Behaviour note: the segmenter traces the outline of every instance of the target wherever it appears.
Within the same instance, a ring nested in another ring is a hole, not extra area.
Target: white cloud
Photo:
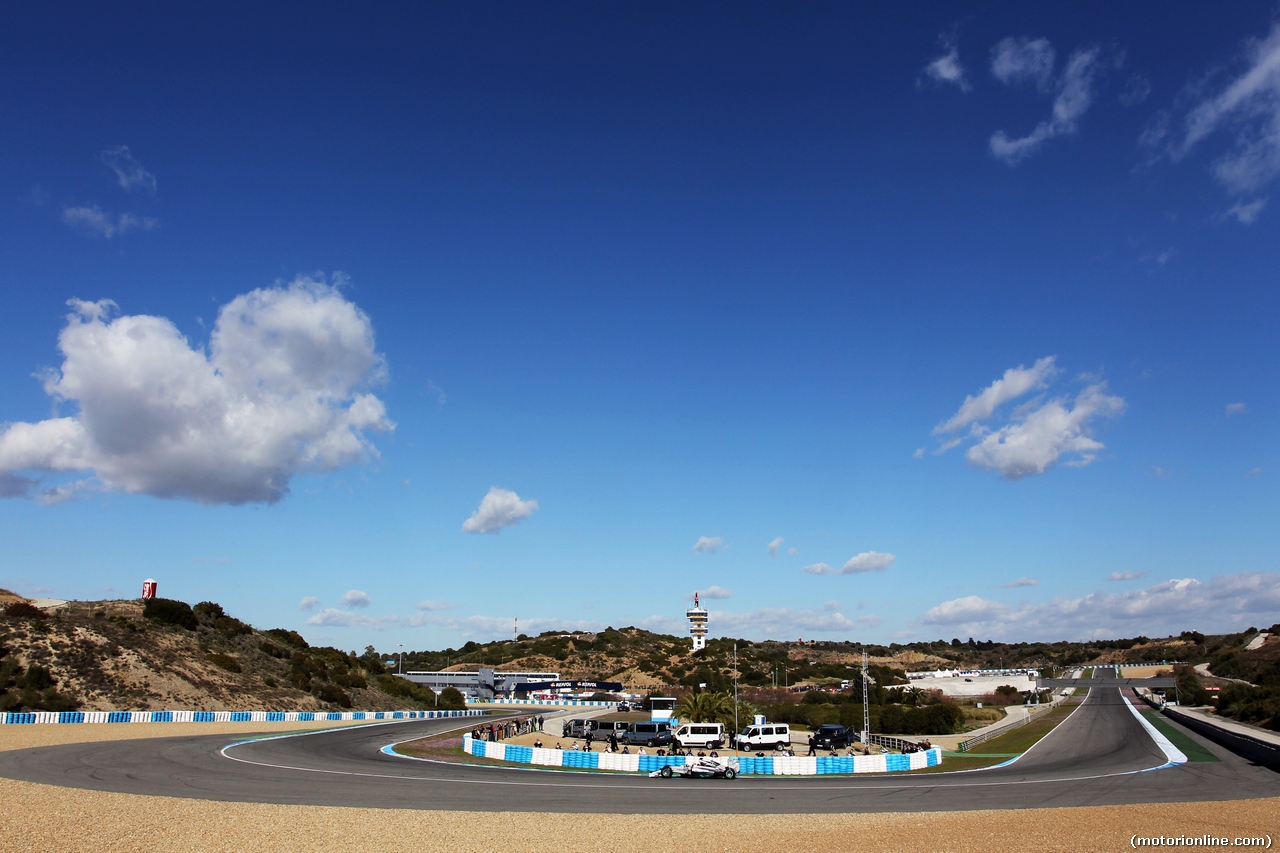
[[[749,639],[784,639],[819,634],[836,634],[845,637],[852,631],[871,629],[881,624],[881,618],[871,615],[850,619],[839,611],[824,607],[818,610],[793,610],[789,608],[769,608],[746,612],[716,610],[708,626],[715,635],[741,637]],[[654,616],[642,621],[639,626],[649,630],[680,634],[687,632],[687,623],[683,620],[665,616]]]
[[[357,609],[367,608],[371,603],[371,598],[363,591],[353,589],[346,592],[342,597],[343,604],[349,607]]]
[[[1000,585],[1004,588],[1013,588],[1034,587],[1039,585],[1039,581],[1033,578],[1027,577],[1022,577],[1006,584]]]
[[[538,509],[538,502],[534,500],[522,501],[515,492],[494,486],[490,488],[475,513],[463,523],[462,530],[471,533],[498,533],[501,529],[508,527],[529,516]]]
[[[321,604],[321,600],[314,596],[307,596],[302,598],[298,605],[298,610],[305,612],[309,612],[312,611]]]
[[[787,551],[788,555],[794,556],[798,554],[798,548],[794,547],[790,547]]]
[[[1055,60],[1055,52],[1048,39],[1034,39],[1027,37],[1008,37],[996,44],[991,50],[991,73],[998,80],[1008,86],[1026,82],[1033,83],[1040,91],[1049,92]]]
[[[926,65],[917,81],[917,86],[927,82],[956,85],[962,92],[968,92],[972,88],[966,77],[965,71],[960,61],[958,48],[953,37],[944,35],[940,39],[944,52]]]
[[[101,160],[115,172],[120,186],[127,191],[140,190],[153,194],[156,192],[156,180],[154,175],[149,172],[133,157],[128,146],[121,145],[101,152]]]
[[[1174,122],[1169,113],[1163,114],[1143,136],[1143,144],[1163,147],[1162,154],[1174,161],[1180,161],[1221,129],[1231,136],[1230,148],[1213,163],[1212,172],[1224,189],[1233,194],[1255,193],[1280,175],[1280,24],[1276,24],[1265,38],[1246,42],[1242,57],[1243,70],[1225,85],[1207,95],[1203,94],[1209,87],[1202,82],[1194,93],[1193,104],[1182,117],[1180,128],[1173,129]],[[1243,222],[1253,221],[1238,217]]]
[[[305,624],[310,626],[333,627],[348,627],[371,628],[375,630],[385,630],[402,625],[406,621],[403,617],[395,616],[387,616],[375,617],[343,611],[331,608],[327,608],[313,615],[307,619]]]
[[[1263,469],[1260,467],[1255,467],[1246,473],[1246,478],[1254,478],[1258,476],[1262,473]]]
[[[514,627],[513,617],[475,615],[462,617],[429,616],[420,613],[406,622],[411,628],[428,624],[456,632],[464,638],[482,641],[498,638],[511,638]],[[552,617],[540,617],[526,618],[522,616],[519,620],[521,631],[532,636],[549,630],[578,631],[596,632],[608,627],[605,623],[594,620],[568,620]],[[687,632],[687,622],[684,627]]]
[[[1007,424],[993,431],[979,429],[980,441],[969,448],[965,457],[972,463],[987,470],[996,471],[1008,479],[1016,479],[1033,474],[1042,474],[1065,457],[1064,464],[1080,467],[1090,464],[1105,446],[1090,436],[1091,423],[1095,418],[1115,416],[1123,413],[1126,404],[1122,398],[1105,393],[1105,383],[1097,383],[1087,387],[1078,394],[1073,403],[1062,399],[1053,399],[1038,405],[1021,408]]]
[[[1241,201],[1235,204],[1225,212],[1224,216],[1236,219],[1239,223],[1247,225],[1253,224],[1267,204],[1267,199],[1260,199],[1247,202]]]
[[[914,459],[920,459],[924,458],[925,454],[925,448],[921,447],[915,450],[912,455]]]
[[[1021,419],[987,435],[967,452],[967,458],[976,465],[997,472],[1010,479],[1043,473],[1064,456],[1072,457],[1065,464],[1083,466],[1091,463],[1104,446],[1089,435],[1090,422],[1095,417],[1120,415],[1126,407],[1123,399],[1105,393],[1105,384],[1099,383],[1081,391],[1070,408],[1064,401],[1052,400],[1026,413]]]
[[[1146,571],[1137,572],[1133,571],[1114,571],[1106,579],[1107,581],[1116,582],[1128,581],[1140,579],[1148,575]]]
[[[967,396],[957,413],[933,430],[934,436],[958,430],[972,423],[990,418],[998,407],[1031,391],[1044,389],[1057,372],[1055,355],[1038,359],[1030,369],[1022,365],[1006,370],[1002,376],[976,395]]]
[[[450,610],[456,607],[451,601],[446,600],[442,601],[424,600],[416,605],[415,609],[419,611],[428,612],[434,612]]]
[[[767,547],[770,557],[776,558],[781,547],[784,541],[783,537],[777,537],[769,543]]]
[[[1050,118],[1041,122],[1026,136],[1011,139],[1003,130],[997,130],[990,138],[989,144],[992,155],[1013,167],[1038,151],[1045,142],[1060,136],[1074,134],[1079,120],[1092,104],[1095,79],[1107,67],[1099,48],[1077,49],[1069,56],[1061,76],[1056,82],[1056,94]],[[1040,77],[1046,56],[1043,52],[1032,51],[1033,55],[1024,62],[1010,61],[1007,73],[1015,75],[1004,81],[1033,80],[1041,90],[1046,89],[1047,79],[1043,85]],[[997,58],[993,56],[993,74],[997,74]],[[1047,57],[1050,71],[1052,67],[1051,47]]]
[[[159,226],[159,220],[149,217],[142,217],[129,213],[114,214],[101,210],[97,205],[89,206],[68,207],[63,210],[63,221],[70,226],[108,239],[131,230],[151,230]]]
[[[925,624],[938,625],[948,625],[982,623],[993,621],[1004,617],[1011,612],[1011,608],[1006,605],[971,595],[941,603],[925,613],[921,621]]]
[[[731,598],[733,594],[732,590],[718,586],[713,585],[705,589],[696,591],[702,600],[721,600]],[[690,593],[685,596],[685,600],[692,600],[695,593]]]
[[[368,317],[340,294],[339,286],[301,277],[290,284],[257,290],[235,298],[220,310],[207,352],[193,345],[166,318],[142,315],[112,317],[114,302],[70,300],[73,311],[59,337],[63,366],[44,375],[44,390],[56,400],[75,404],[76,414],[33,423],[9,423],[0,430],[0,473],[91,471],[103,489],[222,505],[275,501],[288,493],[290,480],[297,474],[328,471],[378,455],[363,433],[393,429],[380,400],[362,388],[382,378],[384,370]]]
[[[880,552],[870,551],[860,553],[849,559],[841,569],[841,574],[856,574],[886,570],[896,559],[896,555]]]
[[[1062,597],[1044,603],[1023,605],[1016,608],[971,596],[943,603],[929,610],[920,620],[925,624],[959,626],[966,634],[1000,640],[1075,640],[1136,635],[1165,636],[1192,629],[1215,633],[1240,630],[1250,622],[1270,620],[1280,607],[1280,573],[1242,572],[1201,581],[1192,578],[1176,579],[1119,594],[1095,593],[1078,598]]]
[[[1227,404],[1225,411],[1226,416],[1229,417],[1236,415],[1246,414],[1248,411],[1247,405],[1243,402]]]
[[[702,536],[696,541],[691,550],[696,553],[714,553],[722,546],[723,540],[719,537],[708,537]]]
[[[824,562],[802,567],[803,571],[813,574],[825,575],[840,574],[858,574],[886,570],[896,559],[896,555],[880,552],[871,551],[861,553],[851,558],[838,570]]]

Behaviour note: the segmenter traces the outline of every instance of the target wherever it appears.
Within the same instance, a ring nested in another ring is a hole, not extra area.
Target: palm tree
[[[734,707],[732,695],[723,693],[700,692],[688,694],[678,703],[675,712],[680,721],[693,722],[727,722],[728,726],[732,726]]]

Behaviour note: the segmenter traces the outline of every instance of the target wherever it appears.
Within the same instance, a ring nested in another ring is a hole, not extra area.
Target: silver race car
[[[658,777],[665,778],[670,778],[675,775],[688,778],[715,778],[734,779],[738,774],[740,767],[739,763],[736,759],[715,757],[700,757],[696,762],[678,766],[667,765],[649,774],[650,778]]]

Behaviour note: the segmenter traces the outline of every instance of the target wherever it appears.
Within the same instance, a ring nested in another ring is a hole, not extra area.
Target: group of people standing
[[[478,727],[472,731],[472,737],[477,740],[494,741],[499,741],[526,734],[543,731],[544,718],[540,716],[514,719],[501,723]]]

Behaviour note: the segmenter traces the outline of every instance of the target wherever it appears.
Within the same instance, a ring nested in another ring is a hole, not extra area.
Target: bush
[[[353,705],[350,696],[340,688],[332,684],[321,684],[314,693],[320,701],[335,704],[345,708],[349,708]]]
[[[465,710],[466,706],[465,699],[460,691],[451,686],[443,689],[439,694],[437,707],[442,710]]]
[[[240,620],[229,616],[223,616],[214,620],[213,625],[214,629],[227,636],[232,637],[250,634],[253,630],[252,627]]]
[[[151,598],[144,602],[143,617],[162,624],[169,624],[189,630],[194,630],[199,626],[195,614],[190,606],[184,602],[176,600],[160,598]]]
[[[336,684],[343,687],[350,688],[366,689],[368,685],[365,676],[357,672],[345,670],[343,671],[336,671],[332,676],[332,681]]]
[[[225,611],[219,604],[209,601],[204,601],[194,605],[193,610],[196,614],[212,621],[225,616]]]
[[[274,628],[263,633],[296,648],[303,649],[309,648],[309,644],[300,634],[295,631],[281,628]]]
[[[12,602],[5,606],[4,611],[4,615],[8,617],[38,620],[42,621],[48,618],[48,614],[28,602],[24,600]]]
[[[209,661],[220,668],[230,672],[238,673],[242,671],[241,665],[232,657],[228,655],[220,653],[209,653],[206,656]]]

